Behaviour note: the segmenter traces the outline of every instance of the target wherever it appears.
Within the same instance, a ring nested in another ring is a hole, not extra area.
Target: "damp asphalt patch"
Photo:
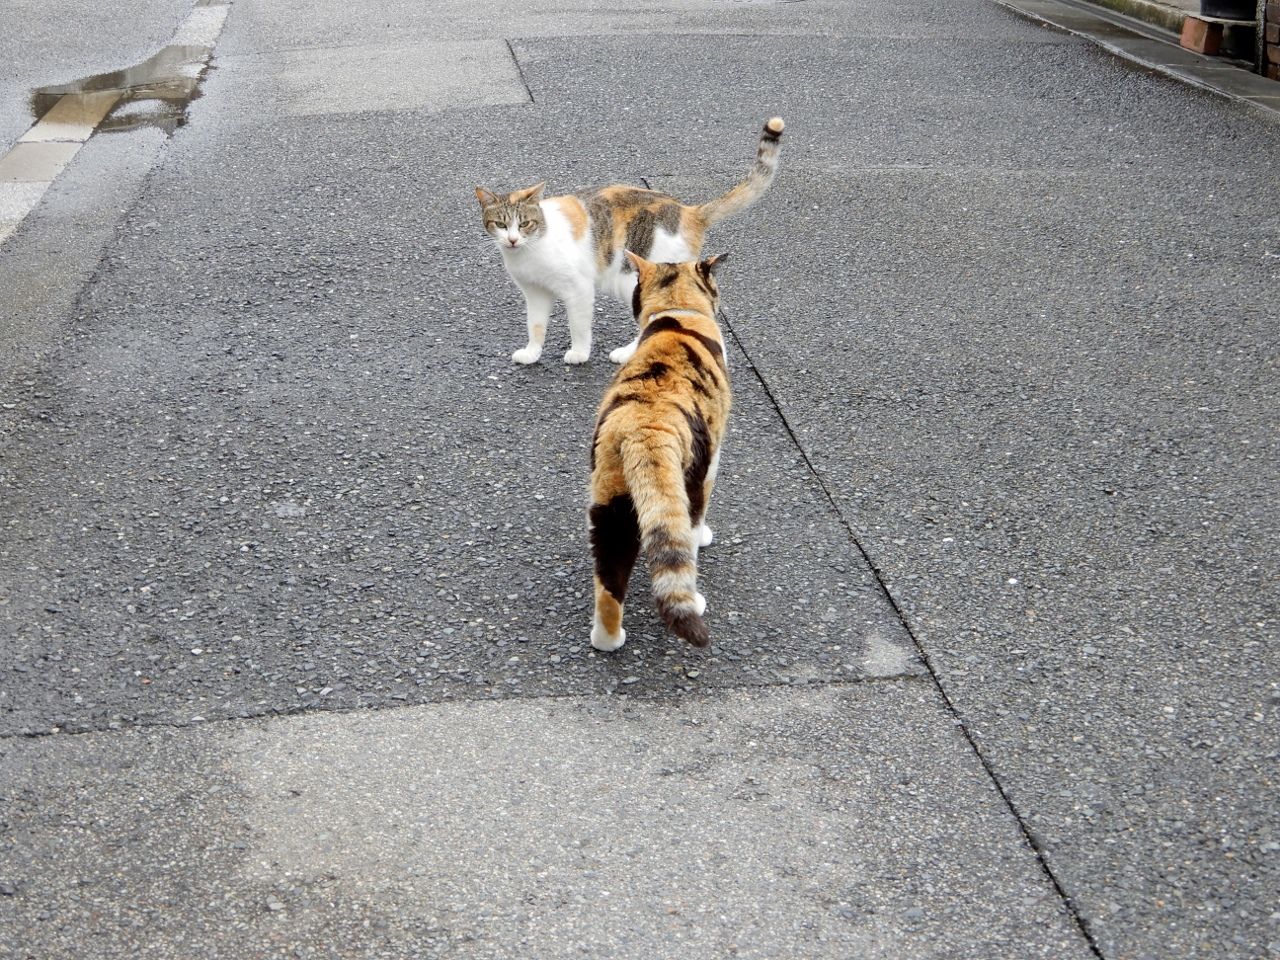
[[[91,76],[76,81],[39,88],[31,93],[31,111],[38,121],[32,129],[42,138],[56,136],[57,130],[39,134],[42,127],[61,122],[57,114],[66,113],[83,117],[76,132],[81,135],[85,126],[105,132],[127,131],[145,125],[154,126],[170,133],[185,122],[187,107],[200,93],[201,82],[208,68],[213,49],[211,45],[170,44],[145,61],[130,67]],[[30,131],[23,139],[33,139]]]
[[[507,44],[502,38],[476,40],[399,43],[276,51],[267,56],[225,58],[219,67],[233,73],[239,96],[256,97],[291,117],[378,111],[434,111],[528,103],[530,98]]]

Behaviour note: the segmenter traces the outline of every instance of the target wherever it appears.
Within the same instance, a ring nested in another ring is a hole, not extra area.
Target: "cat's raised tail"
[[[756,162],[748,175],[742,182],[720,197],[703,204],[697,208],[706,226],[710,226],[747,208],[761,197],[771,184],[776,174],[780,152],[780,139],[785,126],[782,117],[772,117],[764,125],[758,147]]]
[[[642,430],[622,441],[620,450],[623,471],[636,513],[642,544],[648,563],[653,593],[658,611],[670,630],[697,647],[706,647],[710,641],[708,629],[702,617],[705,603],[696,591],[696,558],[679,440],[667,430]]]

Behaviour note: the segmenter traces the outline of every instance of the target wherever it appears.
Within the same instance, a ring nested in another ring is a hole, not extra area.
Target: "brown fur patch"
[[[554,205],[570,224],[574,240],[581,240],[586,234],[588,223],[587,211],[583,203],[577,197],[570,195],[552,198],[549,202]]]
[[[682,315],[664,314],[650,317],[640,336],[640,344],[652,337],[667,332],[683,335],[701,343],[706,351],[723,367],[723,348],[718,340],[703,333],[685,327],[681,322]]]
[[[603,272],[609,265],[618,248],[615,242],[615,235],[612,206],[606,198],[597,193],[590,196],[587,201],[587,205],[596,253],[596,266],[598,272]]]
[[[700,256],[705,237],[707,225],[697,208],[685,206],[681,211],[680,232],[691,251],[693,256]]]
[[[696,210],[699,219],[706,225],[712,225],[747,208],[758,200],[769,187],[776,173],[780,148],[780,137],[785,125],[780,117],[773,117],[765,124],[758,143],[756,161],[746,178],[723,195],[699,206]]]
[[[533,186],[520,190],[512,192],[508,197],[508,201],[513,204],[523,203],[540,199],[546,183],[538,183]]]
[[[616,635],[621,626],[622,620],[623,606],[601,583],[598,577],[595,577],[595,597],[597,614],[604,629],[611,635]]]
[[[681,235],[696,253],[700,249],[702,226],[696,208],[688,207],[663,193],[622,185],[614,185],[583,195],[596,248],[597,270],[602,271],[608,268],[620,251],[630,249],[644,256],[650,254],[657,229]],[[694,239],[685,234],[686,229],[693,229],[696,235]]]
[[[641,543],[641,539],[632,498],[624,492],[605,501],[593,503],[589,511],[589,531],[595,564],[595,575],[598,588],[608,592],[620,605],[625,599],[629,580]],[[616,628],[611,628],[609,633],[616,633]]]

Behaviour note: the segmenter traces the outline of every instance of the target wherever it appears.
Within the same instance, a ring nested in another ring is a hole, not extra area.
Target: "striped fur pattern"
[[[775,116],[765,124],[759,140],[756,162],[744,180],[725,194],[702,205],[687,205],[657,191],[618,185],[584,193],[545,198],[543,183],[504,195],[476,187],[485,229],[499,248],[508,272],[525,296],[527,344],[511,355],[515,363],[530,364],[540,360],[554,302],[564,303],[570,334],[570,348],[563,357],[567,364],[585,363],[590,357],[592,313],[596,291],[600,289],[624,303],[631,303],[637,274],[623,254],[627,249],[655,262],[693,261],[700,255],[707,228],[755,203],[771,185],[777,170],[783,121]],[[610,353],[613,362],[624,363],[634,353],[638,339]]]
[[[723,257],[677,264],[656,264],[627,252],[638,276],[633,308],[641,331],[634,356],[620,369],[600,405],[592,447],[589,531],[594,560],[595,605],[590,643],[599,650],[616,650],[624,644],[623,611],[630,576],[641,548],[649,565],[656,605],[669,629],[695,646],[707,647],[710,637],[702,615],[707,603],[696,587],[698,549],[713,538],[704,520],[718,468],[719,452],[732,400],[721,333],[715,319],[719,296],[714,274]]]

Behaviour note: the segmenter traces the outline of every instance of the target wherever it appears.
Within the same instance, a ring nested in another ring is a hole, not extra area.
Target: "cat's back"
[[[704,228],[696,210],[661,192],[622,184],[616,184],[574,195],[586,212],[596,256],[597,270],[602,274],[623,269],[623,251],[628,250],[661,262],[680,262],[692,258],[699,251]]]
[[[636,210],[669,204],[680,206],[678,201],[666,194],[654,190],[623,184],[615,184],[590,190],[578,195],[588,203],[605,204],[618,212]]]
[[[600,431],[623,435],[644,429],[667,429],[693,440],[701,436],[718,446],[726,423],[732,400],[722,341],[716,324],[708,318],[676,313],[655,315],[645,328],[635,355],[621,368],[602,401],[598,417]]]
[[[655,230],[660,228],[672,235],[679,235],[683,230],[688,208],[672,197],[657,191],[625,185],[611,185],[578,196],[585,207],[593,224],[602,234],[611,230],[624,247],[642,255],[651,246]]]

